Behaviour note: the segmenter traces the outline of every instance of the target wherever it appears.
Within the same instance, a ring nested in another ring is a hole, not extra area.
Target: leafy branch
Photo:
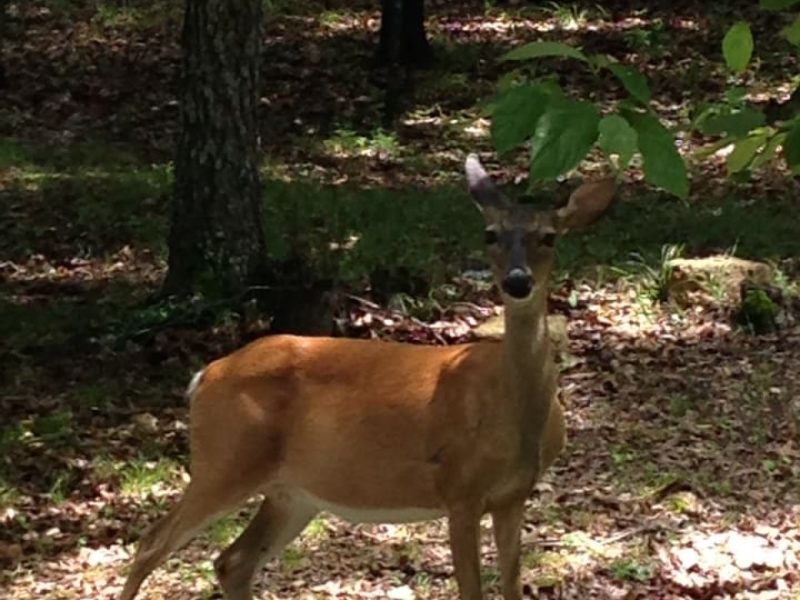
[[[700,107],[690,126],[701,133],[718,139],[700,152],[699,157],[707,156],[723,148],[730,148],[726,161],[728,176],[746,177],[752,172],[773,161],[781,151],[792,174],[800,174],[800,94],[797,89],[786,103],[767,107],[765,111],[747,103],[748,91],[745,87],[732,86],[727,90],[723,102],[706,104]],[[749,22],[739,21],[730,27],[723,39],[722,52],[726,67],[736,76],[742,76],[750,66],[755,49],[755,45]],[[796,47],[800,47],[800,15],[792,23],[780,31],[780,36]],[[798,4],[800,0],[760,0],[761,8],[774,11],[786,9]]]
[[[551,77],[524,78],[521,83],[507,83],[520,75],[520,71],[513,72],[500,84],[501,92],[492,107],[492,140],[498,152],[503,154],[524,143],[530,143],[531,154],[530,181],[553,179],[575,168],[597,146],[617,172],[627,170],[636,156],[641,156],[645,180],[683,199],[688,195],[689,185],[685,161],[676,148],[674,135],[663,124],[650,105],[651,93],[647,80],[639,71],[602,54],[588,55],[578,48],[559,42],[533,42],[512,50],[502,58],[506,61],[526,62],[550,58],[562,58],[579,62],[601,83],[601,73],[608,71],[620,81],[628,95],[605,115],[592,102],[569,99]],[[800,174],[800,87],[786,103],[762,110],[747,103],[748,89],[732,85],[721,102],[705,103],[696,107],[689,129],[716,140],[695,154],[695,158],[704,158],[727,148],[726,167],[729,176],[744,177],[775,159],[780,151],[793,174]],[[736,77],[742,76],[750,66],[756,46],[749,22],[739,21],[731,26],[724,37],[721,50],[725,65]],[[782,29],[779,35],[800,50],[800,15]],[[774,11],[800,5],[800,0],[760,0],[761,8]]]
[[[592,102],[569,99],[554,81],[542,78],[510,86],[499,96],[492,109],[492,138],[497,150],[502,154],[526,142],[531,142],[531,181],[554,179],[574,168],[597,146],[617,172],[627,169],[636,154],[642,155],[646,180],[681,198],[687,197],[689,185],[685,164],[676,148],[673,137],[650,108],[651,92],[646,78],[635,68],[618,63],[605,54],[586,55],[579,49],[559,42],[533,42],[512,50],[502,58],[507,61],[529,61],[549,57],[567,58],[579,61],[599,80],[601,72],[608,71],[618,79],[627,93],[627,97],[618,103],[611,113],[603,115]]]

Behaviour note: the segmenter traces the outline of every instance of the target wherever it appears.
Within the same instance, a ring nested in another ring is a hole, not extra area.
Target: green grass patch
[[[461,189],[449,188],[426,191],[397,192],[378,189],[368,190],[339,187],[272,183],[266,190],[266,226],[270,254],[278,260],[298,259],[310,275],[320,276],[350,284],[369,280],[378,289],[398,291],[423,291],[443,281],[464,265],[464,256],[479,250],[482,228],[479,215]]]
[[[8,169],[14,167],[20,167],[28,164],[29,159],[25,147],[18,141],[11,138],[0,138],[0,169]]]
[[[309,557],[302,547],[295,543],[285,549],[281,555],[280,566],[283,571],[288,572],[294,571],[304,567],[309,563]]]
[[[481,570],[480,576],[481,580],[482,586],[487,587],[493,587],[499,585],[500,581],[500,574],[498,569],[493,567],[488,566],[484,566]]]
[[[155,308],[138,308],[135,304],[135,292],[124,302],[117,303],[103,302],[83,303],[68,299],[33,303],[26,305],[10,301],[0,295],[0,338],[11,347],[26,351],[51,353],[62,351],[67,346],[74,350],[90,347],[92,336],[109,335],[122,337],[127,333],[137,331],[140,325],[152,322],[152,312]],[[103,385],[97,383],[91,388],[73,390],[71,395],[80,407],[96,403],[101,395],[110,390],[100,389]],[[23,373],[15,378],[21,381],[27,377]],[[35,384],[35,377],[27,378]]]
[[[75,431],[73,413],[69,410],[58,410],[37,417],[32,421],[31,431],[37,438],[46,443],[51,443],[66,442],[73,438]]]
[[[50,446],[56,446],[70,444],[75,441],[77,430],[73,413],[68,409],[62,409],[21,419],[10,425],[0,428],[0,454],[6,454],[30,444],[44,444]]]
[[[81,322],[85,312],[82,307],[76,306],[69,302],[23,305],[5,300],[0,295],[0,337],[11,347],[20,349],[35,346],[60,345],[67,342],[77,323]]]
[[[205,533],[205,537],[217,546],[225,547],[232,543],[241,532],[246,523],[246,519],[239,515],[228,515],[218,520],[209,527]]]
[[[102,482],[110,481],[118,477],[123,463],[107,455],[96,456],[92,461],[91,468],[92,477],[95,481]]]
[[[653,574],[653,568],[651,564],[631,558],[620,558],[611,563],[609,567],[610,572],[614,578],[623,581],[629,581],[644,582],[651,578]]]
[[[265,188],[265,223],[270,257],[292,266],[285,272],[287,286],[326,279],[341,287],[360,290],[368,286],[380,298],[395,297],[421,319],[437,310],[437,305],[451,300],[446,283],[467,268],[485,267],[482,219],[461,186],[394,190],[267,181]],[[168,166],[146,167],[124,152],[111,161],[128,167],[103,171],[99,145],[85,144],[77,162],[68,165],[55,153],[45,161],[37,149],[6,140],[0,146],[0,159],[20,168],[0,209],[0,254],[23,261],[35,252],[64,258],[100,256],[126,245],[148,248],[163,258],[166,248],[168,202],[172,186],[172,172]],[[800,255],[800,239],[795,232],[793,203],[788,199],[773,199],[768,203],[746,203],[734,198],[694,205],[680,204],[655,195],[618,203],[608,216],[588,231],[569,233],[558,244],[557,277],[579,276],[592,267],[606,265],[604,272],[641,281],[642,301],[663,296],[667,260],[678,247],[688,256],[736,249],[737,256],[778,261],[785,257]],[[204,301],[143,303],[149,287],[113,279],[98,302],[86,302],[87,297],[58,296],[57,301],[20,302],[15,296],[0,293],[0,336],[9,346],[42,355],[63,353],[64,348],[83,348],[98,342],[115,344],[150,336],[163,328],[224,323],[232,317],[229,305]],[[76,409],[100,407],[114,391],[91,385],[75,391]],[[34,192],[25,189],[26,168],[42,175]],[[691,407],[676,400],[671,410],[678,417]]]
[[[157,28],[169,21],[177,22],[182,16],[183,4],[164,0],[46,0],[45,5],[56,16],[73,20],[84,19],[89,21],[96,29],[120,29],[129,31],[146,30]]]
[[[322,141],[322,148],[325,153],[339,157],[362,156],[372,156],[379,155],[383,157],[396,157],[400,152],[400,146],[396,134],[379,128],[366,135],[361,134],[350,128],[342,127],[335,130],[333,134],[327,139]]]
[[[71,142],[30,141],[11,137],[0,138],[0,168],[16,167],[21,168],[35,164],[40,170],[54,172],[82,172],[94,170],[112,171],[116,172],[147,166],[130,147],[105,140],[101,138],[87,139]]]
[[[21,500],[22,496],[16,486],[6,478],[1,468],[0,470],[0,511],[12,508]]]
[[[212,560],[193,561],[183,560],[179,558],[173,558],[166,562],[167,569],[177,572],[182,583],[186,586],[196,587],[198,579],[205,584],[205,589],[197,590],[196,592],[198,600],[210,600],[217,597],[214,585],[216,578]]]
[[[323,516],[319,515],[310,522],[303,532],[303,536],[309,539],[320,540],[328,537],[327,519]]]
[[[71,473],[59,473],[53,477],[46,495],[53,504],[59,505],[64,503],[68,498],[74,483],[74,478]]]
[[[301,257],[309,272],[349,284],[370,280],[373,288],[417,292],[439,285],[469,264],[482,261],[482,221],[460,186],[413,191],[369,190],[344,187],[273,183],[267,185],[266,202],[269,252],[276,258]],[[660,295],[664,286],[664,264],[679,249],[688,254],[716,253],[736,247],[738,256],[777,259],[800,254],[800,239],[795,235],[793,203],[789,200],[747,205],[737,200],[689,206],[648,196],[635,202],[620,203],[607,218],[588,231],[569,234],[558,245],[558,264],[561,272],[575,274],[592,265],[609,265],[630,270],[631,258],[636,257],[650,294]]]
[[[12,425],[0,428],[0,455],[8,455],[12,451],[20,447],[25,444],[27,439],[31,436],[29,428],[25,423],[17,422]]]
[[[610,455],[612,462],[615,467],[624,467],[634,461],[637,460],[638,456],[635,450],[623,444],[619,444],[610,448]]]
[[[304,281],[324,279],[359,288],[368,282],[373,289],[387,293],[405,292],[420,295],[441,284],[466,267],[482,263],[482,220],[461,185],[395,190],[267,181],[265,185],[265,221],[269,253],[273,258],[301,266],[291,272]],[[131,150],[101,141],[89,141],[43,151],[43,147],[6,139],[0,141],[0,164],[14,166],[8,202],[0,203],[0,225],[5,233],[0,248],[11,260],[38,253],[74,256],[96,256],[129,245],[149,248],[162,257],[166,251],[167,217],[173,177],[170,165],[144,165]],[[590,266],[605,265],[616,268],[620,274],[642,279],[647,295],[662,296],[666,260],[681,248],[687,256],[723,252],[735,247],[738,256],[775,260],[800,254],[800,242],[794,225],[795,207],[791,199],[772,199],[769,204],[745,202],[735,198],[692,205],[681,204],[654,194],[617,204],[609,216],[587,231],[566,235],[558,245],[558,268],[562,274],[575,274]],[[367,135],[341,128],[327,142],[329,151],[350,154],[381,152],[391,154],[400,151],[395,135],[377,130]],[[55,313],[52,319],[42,315],[43,323],[61,318]]]
[[[673,394],[669,397],[669,411],[671,415],[678,418],[682,418],[690,411],[696,409],[696,399],[691,395],[682,392]]]
[[[70,394],[72,403],[78,408],[82,410],[96,410],[106,408],[114,404],[121,394],[121,382],[117,379],[97,379],[77,385],[71,389]]]
[[[182,471],[181,465],[176,461],[164,457],[154,461],[139,458],[131,461],[122,468],[119,475],[120,483],[120,491],[122,495],[138,497],[155,492],[163,491],[166,487],[176,484]]]

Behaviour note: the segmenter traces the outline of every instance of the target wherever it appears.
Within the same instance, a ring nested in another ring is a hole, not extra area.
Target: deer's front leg
[[[495,541],[498,553],[498,561],[500,570],[502,591],[504,600],[522,600],[522,589],[520,579],[520,540],[522,521],[524,509],[524,501],[509,503],[502,508],[492,511],[493,528]]]
[[[479,543],[480,511],[469,507],[460,507],[449,510],[449,537],[455,572],[461,600],[482,600],[481,588]]]

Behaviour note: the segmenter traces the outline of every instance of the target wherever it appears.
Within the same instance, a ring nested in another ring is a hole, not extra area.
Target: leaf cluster
[[[651,90],[645,77],[635,68],[616,62],[606,54],[587,55],[577,48],[558,42],[532,42],[510,52],[503,58],[508,61],[527,61],[549,57],[564,58],[579,61],[601,82],[603,73],[609,72],[621,83],[627,95],[610,113],[604,115],[593,102],[570,99],[555,82],[546,78],[527,79],[504,90],[492,106],[492,139],[498,152],[503,153],[529,141],[531,150],[531,181],[554,179],[576,167],[597,146],[617,171],[628,169],[636,155],[641,156],[646,177],[649,182],[681,198],[687,197],[689,185],[685,164],[676,147],[673,136],[650,108]]]
[[[749,103],[747,88],[734,85],[727,90],[723,102],[706,104],[699,107],[691,123],[692,128],[707,136],[717,137],[716,141],[701,152],[701,156],[711,154],[722,148],[730,148],[726,160],[727,174],[734,177],[744,177],[774,160],[780,151],[793,174],[800,173],[800,97],[796,90],[787,102],[776,107],[759,108]],[[751,67],[756,46],[750,24],[745,21],[738,21],[730,27],[723,38],[722,53],[726,67],[733,73],[735,78],[741,79]],[[797,49],[800,45],[800,15],[780,31],[780,36]],[[798,4],[800,0],[760,0],[760,6],[766,10],[777,11],[793,7]]]

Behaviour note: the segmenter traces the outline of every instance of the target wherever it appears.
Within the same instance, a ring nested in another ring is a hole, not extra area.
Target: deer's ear
[[[507,198],[495,185],[490,178],[481,164],[476,154],[470,154],[465,161],[465,171],[470,193],[478,206],[485,216],[489,217],[499,211],[510,207],[510,202]]]
[[[601,180],[585,183],[581,185],[572,193],[566,206],[556,211],[557,228],[562,232],[572,229],[579,229],[589,226],[599,218],[610,206],[614,198],[615,188],[615,182],[613,178],[607,178]]]

